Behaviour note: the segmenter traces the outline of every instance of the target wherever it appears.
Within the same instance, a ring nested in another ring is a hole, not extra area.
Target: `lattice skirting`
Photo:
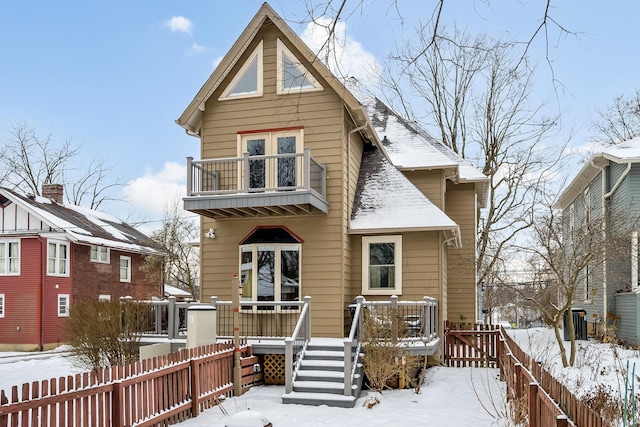
[[[265,354],[263,366],[264,370],[264,378],[265,384],[272,385],[285,385],[285,354]]]

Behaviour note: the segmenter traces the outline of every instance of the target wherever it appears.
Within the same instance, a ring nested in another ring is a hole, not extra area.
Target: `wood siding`
[[[447,294],[448,320],[474,322],[477,318],[476,261],[476,210],[474,184],[459,184],[447,183],[446,206],[445,213],[459,225],[462,239],[462,248],[456,249],[448,246],[448,285]]]
[[[342,179],[346,163],[345,120],[342,101],[319,76],[315,76],[325,89],[323,91],[284,95],[276,95],[276,38],[286,41],[273,25],[268,25],[260,30],[247,52],[251,52],[261,39],[264,44],[264,95],[258,98],[218,101],[219,96],[229,83],[237,70],[232,71],[206,103],[201,154],[203,158],[236,157],[238,150],[237,138],[238,132],[303,126],[304,130],[304,148],[311,148],[311,155],[318,161],[325,164],[327,169],[327,199],[330,205],[329,214],[304,217],[266,218],[215,221],[202,218],[202,229],[215,228],[216,240],[202,239],[201,251],[202,299],[206,300],[214,295],[222,299],[230,299],[230,281],[233,273],[237,273],[239,268],[239,243],[255,226],[284,225],[304,240],[301,251],[301,296],[311,295],[313,303],[313,334],[319,336],[343,336],[343,315],[346,305],[343,300],[346,250],[345,245],[345,221],[348,209],[345,205],[346,186]],[[244,63],[248,53],[238,61],[238,68]],[[295,53],[291,45],[286,46]]]
[[[441,265],[441,246],[439,236],[441,232],[433,231],[431,232],[422,232],[402,233],[402,292],[396,295],[402,300],[411,301],[421,300],[425,296],[441,299],[440,293],[442,276]],[[352,268],[351,299],[362,294],[362,235],[352,235]],[[369,300],[388,300],[390,296],[368,295],[365,292],[364,297]]]
[[[638,315],[640,308],[640,295],[633,293],[621,293],[615,295],[616,314],[619,318],[617,321],[616,338],[631,345],[635,345],[640,344],[640,319]]]
[[[445,189],[446,189],[443,171],[441,170],[423,171],[403,171],[404,175],[433,203],[440,209],[444,211],[445,209]]]

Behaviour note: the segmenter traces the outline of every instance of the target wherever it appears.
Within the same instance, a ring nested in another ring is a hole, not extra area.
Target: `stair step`
[[[317,359],[307,360],[306,357],[301,361],[300,368],[302,370],[318,370],[337,371],[344,372],[344,360],[335,360]]]
[[[330,360],[344,360],[344,351],[313,350],[307,350],[304,356],[305,360],[310,359],[317,360],[315,359]]]
[[[298,392],[318,393],[339,394],[343,394],[344,390],[344,386],[342,382],[309,381],[295,381],[293,384],[293,391]],[[351,388],[353,394],[358,388],[357,384],[352,384]]]
[[[325,394],[302,392],[297,392],[295,391],[291,393],[282,395],[282,402],[286,404],[298,404],[318,406],[323,405],[338,407],[350,408],[354,407],[356,399],[354,396],[347,396],[335,394]]]
[[[344,375],[342,371],[336,371],[314,370],[299,370],[295,380],[299,381],[312,381],[335,382],[342,382],[344,378]]]

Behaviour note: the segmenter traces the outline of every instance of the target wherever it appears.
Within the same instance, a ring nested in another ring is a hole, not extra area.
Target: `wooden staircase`
[[[300,363],[297,374],[293,382],[293,392],[282,395],[282,402],[288,404],[299,404],[319,406],[323,405],[350,408],[354,406],[362,388],[363,376],[362,353],[358,358],[351,392],[349,396],[344,395],[344,349],[343,339],[311,339]]]

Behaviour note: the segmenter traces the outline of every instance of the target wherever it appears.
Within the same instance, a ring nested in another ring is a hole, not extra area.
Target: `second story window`
[[[121,256],[120,259],[120,281],[123,282],[131,282],[131,258],[126,256]]]
[[[20,248],[19,241],[0,241],[0,275],[20,275]]]
[[[48,251],[47,274],[53,276],[69,276],[69,245],[67,242],[55,241],[48,241]]]
[[[90,261],[94,262],[103,263],[110,263],[110,257],[109,248],[101,246],[91,246],[90,257]]]

